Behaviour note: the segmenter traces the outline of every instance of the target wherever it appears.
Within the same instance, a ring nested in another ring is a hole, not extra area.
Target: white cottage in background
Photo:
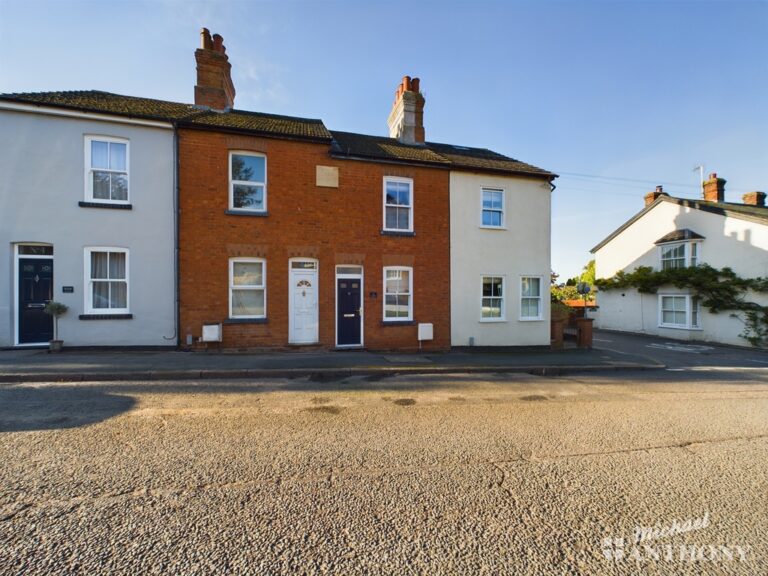
[[[646,205],[642,210],[591,250],[595,257],[597,278],[610,278],[620,271],[631,272],[641,266],[662,269],[692,266],[705,263],[715,268],[730,267],[740,278],[768,277],[768,209],[765,205],[766,194],[754,191],[743,196],[743,204],[724,202],[725,180],[713,173],[705,183],[703,200],[692,200],[669,196],[660,187],[645,196]],[[596,297],[599,307],[594,326],[604,329],[657,335],[673,339],[700,340],[747,346],[747,341],[739,336],[745,328],[744,322],[727,311],[712,314],[702,307],[698,298],[688,290],[669,286],[660,288],[657,294],[641,294],[635,289],[600,291]],[[760,295],[751,294],[749,300],[768,305],[768,300]]]
[[[0,269],[6,272],[0,276],[0,347],[19,347],[46,344],[52,337],[52,319],[41,310],[50,299],[66,304],[70,309],[59,321],[59,336],[69,346],[171,346],[176,345],[174,175],[175,171],[174,130],[168,118],[190,113],[190,107],[138,98],[130,99],[101,92],[59,92],[0,95],[0,175]]]

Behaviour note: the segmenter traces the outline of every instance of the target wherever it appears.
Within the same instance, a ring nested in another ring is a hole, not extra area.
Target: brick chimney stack
[[[724,196],[726,179],[718,178],[716,173],[711,173],[708,178],[703,184],[703,196],[705,201],[714,202],[724,202]]]
[[[415,144],[423,144],[425,140],[425,133],[423,123],[423,113],[425,102],[424,96],[420,93],[419,86],[420,82],[419,78],[412,78],[406,75],[402,80],[395,93],[395,99],[392,110],[388,119],[389,133],[390,137],[399,139],[402,143]]]
[[[231,109],[234,105],[235,89],[231,77],[231,68],[223,41],[223,37],[218,34],[211,35],[208,29],[204,28],[201,31],[201,47],[195,51],[197,67],[197,83],[195,87],[195,105],[204,106],[219,110]]]
[[[765,207],[766,193],[758,191],[752,191],[754,192],[749,192],[743,195],[742,198],[744,204],[759,207]]]
[[[668,194],[663,191],[663,187],[659,184],[654,191],[647,193],[644,197],[645,202],[645,206],[652,204],[655,200],[661,196],[668,196]]]

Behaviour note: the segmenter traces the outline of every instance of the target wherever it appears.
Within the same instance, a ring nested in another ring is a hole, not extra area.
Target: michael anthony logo
[[[658,523],[651,527],[637,525],[634,530],[634,539],[630,545],[624,537],[616,536],[602,538],[602,553],[607,560],[617,562],[631,560],[639,563],[651,561],[676,562],[727,562],[734,561],[745,562],[751,550],[750,546],[730,544],[726,545],[709,543],[699,544],[682,544],[662,543],[657,541],[678,535],[706,529],[711,525],[708,512],[701,517],[685,520],[674,519],[668,524]]]

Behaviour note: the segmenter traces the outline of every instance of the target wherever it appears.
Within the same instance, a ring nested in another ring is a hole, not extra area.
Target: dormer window
[[[667,270],[697,266],[700,261],[700,242],[704,237],[688,229],[682,229],[669,233],[654,243],[659,246],[661,270]]]

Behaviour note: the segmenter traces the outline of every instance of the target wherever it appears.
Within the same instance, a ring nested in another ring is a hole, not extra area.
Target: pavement
[[[474,351],[467,349],[442,353],[376,353],[365,351],[297,351],[241,353],[208,351],[188,352],[173,350],[163,351],[67,350],[53,355],[46,350],[29,350],[17,349],[0,351],[0,382],[139,380],[166,380],[252,378],[288,378],[309,376],[333,378],[341,378],[353,375],[373,375],[508,372],[543,374],[560,374],[568,372],[627,369],[638,370],[663,368],[664,364],[643,353],[616,349],[596,347],[592,349],[565,348],[561,350],[539,349],[506,349],[502,351]]]
[[[101,574],[398,574],[633,575],[768,574],[768,380],[759,367],[735,383],[729,373],[691,371],[598,372],[555,377],[518,374],[355,376],[337,382],[310,378],[150,382],[7,383],[0,388],[0,575]],[[656,536],[640,544],[634,540],[637,527],[657,527]]]

